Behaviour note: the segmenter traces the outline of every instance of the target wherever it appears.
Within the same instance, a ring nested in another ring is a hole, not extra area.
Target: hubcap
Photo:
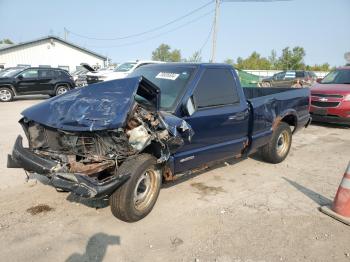
[[[66,93],[68,91],[67,88],[61,87],[63,88],[59,88],[57,91],[57,94],[60,95]]]
[[[148,169],[144,174],[140,176],[136,184],[136,185],[134,193],[134,205],[137,210],[141,211],[148,207],[149,205],[152,201],[156,192],[158,180],[160,175],[158,170]]]
[[[0,93],[0,100],[5,101],[9,101],[11,98],[11,94],[9,90],[3,89],[5,90],[1,90]]]
[[[279,136],[277,140],[277,145],[276,143],[277,150],[277,154],[282,157],[286,154],[289,148],[290,140],[290,139],[289,135],[287,131],[283,131]]]

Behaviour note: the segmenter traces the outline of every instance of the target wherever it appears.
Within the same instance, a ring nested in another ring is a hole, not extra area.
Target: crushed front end
[[[96,121],[101,121],[101,117],[91,122],[91,126],[78,127],[80,123],[84,123],[93,118],[94,112],[88,111],[84,106],[84,113],[80,117],[77,111],[83,108],[78,102],[67,103],[72,99],[79,102],[79,95],[63,95],[60,99],[65,105],[65,111],[68,103],[68,111],[73,112],[79,116],[74,121],[63,113],[61,118],[57,114],[64,111],[57,105],[59,101],[54,100],[47,104],[47,113],[56,114],[54,119],[69,119],[69,121],[43,121],[35,115],[23,113],[24,117],[20,121],[28,140],[28,148],[23,147],[22,137],[18,136],[13,149],[12,155],[8,155],[8,168],[22,168],[27,171],[43,175],[50,179],[51,184],[56,188],[64,190],[86,198],[99,198],[108,196],[127,181],[131,174],[119,172],[119,168],[125,160],[146,152],[155,156],[159,165],[166,165],[170,155],[184,143],[181,132],[191,131],[190,127],[182,120],[173,116],[177,121],[166,121],[171,118],[167,115],[163,116],[154,106],[135,101],[133,97],[122,97],[118,85],[113,87],[118,91],[115,95],[119,95],[119,99],[129,106],[122,109],[129,112],[122,112],[118,115],[113,111],[108,111],[110,115],[103,114],[105,111],[95,113],[105,117],[104,121],[108,127],[97,126]],[[110,98],[111,92],[105,94],[109,99],[107,104],[104,97],[95,97],[97,103],[104,104],[102,110],[109,108],[108,103],[113,107],[119,101]],[[146,81],[139,78],[136,89],[148,87]],[[111,85],[107,83],[95,87],[98,91],[99,96],[104,92],[103,86]],[[120,114],[125,115],[125,121],[120,121]],[[136,92],[129,93],[133,96],[140,92]],[[45,112],[45,106],[41,111]],[[60,126],[68,128],[56,128]],[[38,107],[33,109],[39,111]],[[35,116],[31,118],[27,116]]]

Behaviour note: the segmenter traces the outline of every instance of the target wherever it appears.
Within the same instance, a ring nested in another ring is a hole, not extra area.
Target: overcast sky
[[[93,38],[116,38],[140,33],[165,24],[209,2],[209,0],[191,0],[166,1],[157,0],[137,1],[133,0],[125,1],[60,0],[56,1],[36,1],[0,0],[0,38],[9,38],[15,42],[24,42],[52,34],[64,38],[64,26],[73,33],[68,34],[68,40],[102,54],[110,57],[115,62],[138,59],[150,59],[152,51],[163,42],[174,48],[180,49],[183,57],[188,57],[203,46],[212,26],[214,2],[184,19],[156,31],[138,36],[121,40],[106,41],[88,39],[80,37],[74,34],[78,34]],[[241,2],[230,2],[222,3],[220,13],[217,50],[217,61],[221,62],[228,58],[246,57],[255,50],[264,56],[268,56],[273,48],[279,54],[282,48],[288,46],[292,47],[298,45],[304,47],[306,51],[305,63],[310,64],[318,64],[327,62],[333,65],[345,65],[344,53],[350,50],[350,0],[296,0],[294,1],[245,3]],[[209,61],[211,42],[211,38],[202,49],[202,56],[204,61]]]

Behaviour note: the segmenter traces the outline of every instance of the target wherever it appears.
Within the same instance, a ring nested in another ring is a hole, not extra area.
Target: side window
[[[38,76],[38,70],[34,69],[32,69],[24,71],[21,75],[24,77],[22,78],[37,78]]]
[[[214,68],[206,70],[199,81],[193,96],[195,105],[198,108],[203,108],[208,107],[225,105],[237,103],[239,102],[239,97],[237,93],[237,89],[234,78],[230,70],[226,69],[212,69]]]
[[[303,71],[297,71],[296,73],[296,77],[299,78],[304,78],[305,76]]]
[[[63,72],[59,70],[55,70],[55,77],[58,78],[63,77],[64,76]]]
[[[276,74],[276,75],[275,79],[278,80],[283,80],[285,76],[285,72],[283,72]]]
[[[296,76],[296,72],[294,71],[287,71],[284,78],[287,79],[294,79]]]
[[[41,70],[37,71],[39,72],[39,78],[53,78],[54,76],[53,70]]]

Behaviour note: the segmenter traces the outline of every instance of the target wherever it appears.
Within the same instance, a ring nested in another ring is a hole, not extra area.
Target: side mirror
[[[184,112],[187,116],[191,116],[195,111],[195,109],[192,97],[191,97],[187,100],[186,104],[183,105],[183,110]]]
[[[317,83],[321,83],[322,79],[323,78],[317,78],[316,81]]]
[[[20,80],[23,80],[23,75],[19,75],[17,78]]]

